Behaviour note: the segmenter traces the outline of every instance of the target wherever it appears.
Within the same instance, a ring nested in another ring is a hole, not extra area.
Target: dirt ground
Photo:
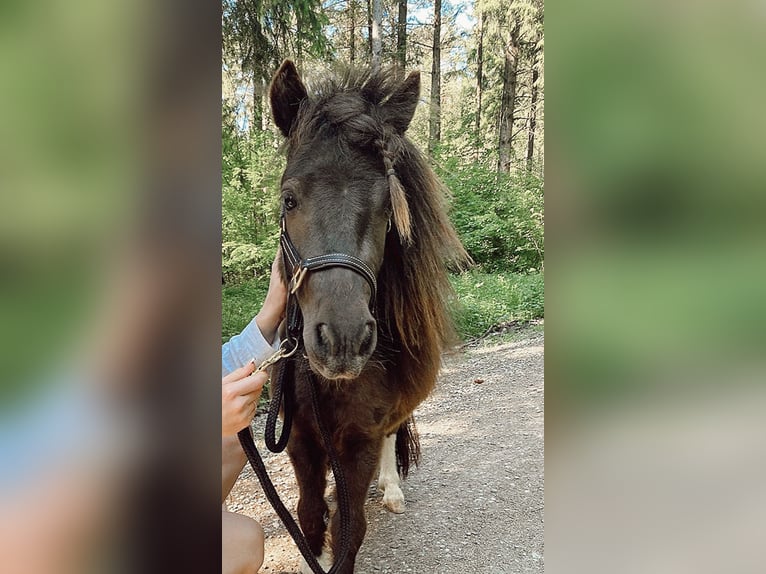
[[[527,329],[510,342],[486,343],[447,358],[435,393],[415,411],[423,451],[420,465],[402,485],[407,507],[403,515],[392,514],[383,507],[380,495],[372,484],[366,508],[368,523],[367,535],[357,558],[355,574],[393,573],[460,574],[543,573],[544,461],[543,431],[544,413],[544,335]],[[267,574],[298,573],[298,551],[264,496],[252,470],[246,466],[227,502],[229,510],[253,517],[263,525],[266,535],[266,558],[260,572]],[[287,507],[295,511],[297,491],[287,454],[268,455],[266,465]],[[256,418],[256,436],[260,452],[264,453],[262,431],[265,415]]]

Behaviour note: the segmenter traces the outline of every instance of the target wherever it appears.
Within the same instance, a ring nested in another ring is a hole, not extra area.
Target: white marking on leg
[[[333,564],[333,557],[332,550],[328,547],[323,547],[321,555],[317,559],[320,565],[325,572],[329,571]],[[313,572],[301,554],[300,561],[300,574],[313,574]]]
[[[383,503],[391,512],[398,513],[403,513],[405,510],[405,503],[403,493],[400,487],[400,482],[397,470],[395,449],[396,447],[396,433],[393,433],[384,439],[380,460],[380,472],[378,482],[378,489],[383,492]]]

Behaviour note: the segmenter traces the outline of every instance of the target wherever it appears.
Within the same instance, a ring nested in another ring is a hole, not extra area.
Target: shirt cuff
[[[257,365],[277,351],[279,347],[279,341],[277,337],[272,345],[267,342],[260,330],[254,317],[241,333],[231,338],[222,348],[222,377],[245,365],[254,358]]]

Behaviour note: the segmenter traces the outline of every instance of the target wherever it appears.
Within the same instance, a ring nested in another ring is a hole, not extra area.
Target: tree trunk
[[[480,151],[482,146],[481,127],[482,95],[483,97],[483,54],[484,34],[485,20],[485,14],[483,11],[480,16],[479,25],[479,42],[477,56],[477,83],[476,87],[477,95],[477,107],[475,121],[475,158],[477,162],[480,157]]]
[[[531,84],[531,99],[529,115],[529,125],[527,147],[526,160],[527,170],[531,171],[534,153],[534,149],[536,122],[536,111],[538,96],[538,88],[537,84],[539,76],[537,57],[538,53],[537,48],[534,52],[532,67],[533,65]]]
[[[270,108],[269,104],[268,87],[265,80],[261,78],[260,82],[261,86],[260,92],[261,106],[261,127],[262,131],[266,131],[270,129],[270,121],[271,115],[267,112]]]
[[[500,112],[498,158],[497,171],[503,173],[510,173],[512,149],[512,132],[514,121],[514,109],[517,83],[518,69],[519,40],[518,35],[518,21],[511,34],[511,38],[505,50],[503,76],[503,87]]]
[[[373,19],[372,15],[373,13],[372,4],[372,0],[367,0],[367,14],[368,36],[368,54],[372,55],[373,49],[373,43],[372,39],[373,35]]]
[[[262,80],[254,75],[252,85],[252,108],[251,117],[248,122],[250,133],[254,133],[263,129],[262,127],[264,114],[264,110],[262,104]]]
[[[381,64],[382,40],[381,35],[382,11],[382,0],[372,0],[373,4],[372,25],[372,59],[371,64],[373,73],[377,72],[380,68]]]
[[[401,79],[402,78],[406,67],[406,39],[407,29],[406,29],[408,1],[406,0],[398,0],[397,40],[397,60],[399,69],[397,73]]]
[[[434,21],[432,63],[431,88],[430,108],[429,137],[428,151],[431,157],[436,146],[440,141],[441,137],[440,104],[441,103],[440,92],[441,79],[440,68],[441,61],[440,54],[441,43],[440,39],[441,27],[441,0],[434,0]]]
[[[356,44],[356,0],[350,0],[349,5],[350,33],[349,31],[349,61],[353,64],[355,60]]]

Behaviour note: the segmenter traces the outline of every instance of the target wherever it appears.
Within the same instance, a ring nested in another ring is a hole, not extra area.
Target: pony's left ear
[[[417,104],[419,100],[420,90],[420,71],[412,71],[391,96],[382,104],[381,111],[385,122],[391,124],[399,134],[403,134],[407,129],[414,115]]]
[[[290,60],[285,60],[273,77],[270,89],[270,101],[275,122],[285,137],[289,137],[292,128],[298,113],[301,102],[307,97],[307,91],[301,80],[294,63]]]

